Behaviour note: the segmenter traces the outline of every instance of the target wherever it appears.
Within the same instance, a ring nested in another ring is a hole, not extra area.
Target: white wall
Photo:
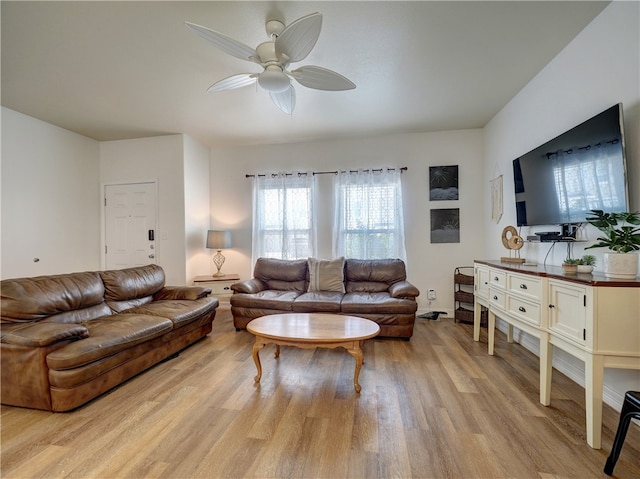
[[[491,223],[489,188],[484,189],[485,246],[484,258],[497,258],[505,253],[500,240],[501,231],[507,225],[514,225],[516,221],[512,183],[513,179],[511,161],[515,158],[613,105],[622,101],[624,110],[628,168],[632,210],[640,210],[640,2],[613,2],[589,25],[502,110],[484,129],[485,149],[484,185],[488,184],[497,169],[505,175],[504,203],[506,212],[499,224]],[[640,371],[605,370],[605,401],[619,408],[625,390],[640,389]],[[559,351],[553,364],[582,385],[584,369],[583,363]],[[528,244],[522,251],[524,258],[542,263],[549,246],[545,244]],[[565,248],[559,248],[548,259],[547,264],[560,264],[566,255]],[[534,351],[538,350],[537,341],[524,336],[523,340]],[[580,255],[582,248],[577,244],[573,253]],[[590,251],[602,255],[597,249]],[[527,227],[521,233],[527,235]]]
[[[205,249],[206,233],[210,224],[210,213],[209,209],[210,193],[210,150],[185,134],[184,138],[184,167],[185,219],[186,269],[185,273],[187,282],[191,281],[195,276],[212,274],[211,250]]]
[[[501,231],[507,225],[516,225],[514,202],[512,160],[613,105],[622,101],[624,111],[627,157],[632,210],[640,210],[640,43],[638,2],[614,2],[583,31],[504,108],[485,128],[485,185],[489,182],[496,168],[505,174],[504,202],[505,214],[499,224],[491,223],[486,232],[486,257],[497,258],[505,253],[500,240]],[[521,252],[527,259],[542,262],[548,249],[546,244],[527,244]],[[557,248],[546,264],[560,264],[566,255],[565,248]],[[485,216],[490,217],[490,198],[488,188],[485,192]],[[595,231],[589,227],[589,238],[595,237]],[[596,249],[589,252],[601,256],[602,251]],[[521,233],[526,236],[530,229],[525,227]],[[576,245],[575,252],[581,253],[580,245]]]
[[[167,285],[182,285],[191,282],[186,276],[185,197],[183,159],[183,135],[164,136],[131,140],[100,142],[100,181],[102,185],[140,182],[145,181],[156,181],[158,194],[158,221],[156,247],[157,262],[165,271]]]
[[[251,228],[252,201],[251,180],[244,175],[280,171],[329,171],[348,168],[409,167],[403,176],[408,278],[422,291],[418,299],[420,311],[435,310],[453,311],[453,271],[456,266],[472,265],[474,259],[483,255],[482,183],[477,180],[482,177],[482,156],[483,146],[481,129],[430,133],[418,133],[280,145],[227,148],[212,148],[211,179],[211,228],[233,229],[234,248],[225,253],[227,260],[224,267],[226,272],[239,273],[242,279],[251,277]],[[461,242],[449,244],[430,244],[430,212],[431,208],[460,208],[461,222]],[[460,194],[459,201],[429,201],[428,180],[428,166],[439,166],[458,165]],[[331,214],[320,218],[318,224],[320,257],[331,257]],[[319,201],[331,201],[331,175],[319,175]],[[429,304],[426,298],[427,288],[435,288],[439,297]]]
[[[2,116],[1,179],[1,213],[2,221],[1,244],[1,278],[9,278],[53,274],[100,269],[99,142],[3,107],[1,111]]]

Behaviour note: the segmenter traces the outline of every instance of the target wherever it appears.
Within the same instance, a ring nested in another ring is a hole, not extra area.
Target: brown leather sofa
[[[237,330],[244,329],[251,320],[264,315],[303,312],[323,312],[363,317],[377,322],[381,329],[380,336],[408,339],[412,336],[417,307],[416,298],[420,291],[406,280],[406,270],[404,262],[398,259],[365,260],[355,259],[346,259],[337,286],[329,286],[330,291],[309,287],[312,282],[308,260],[285,260],[261,258],[256,262],[252,279],[233,284],[231,288],[233,292],[230,301],[234,324]]]
[[[173,355],[211,332],[218,302],[217,298],[209,297],[210,289],[198,287],[166,287],[164,270],[155,264],[127,269],[11,279],[0,282],[1,308],[0,338],[1,384],[1,404],[62,412],[76,408],[157,363]]]

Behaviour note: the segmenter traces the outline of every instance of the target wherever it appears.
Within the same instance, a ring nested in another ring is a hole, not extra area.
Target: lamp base
[[[220,272],[221,268],[225,261],[225,257],[221,254],[221,250],[217,250],[217,252],[215,256],[214,254],[213,261],[214,263],[217,268],[217,272],[212,276],[216,277],[220,277],[224,276],[224,274]]]
[[[225,274],[220,272],[219,270],[218,272],[213,274],[212,276],[215,277],[222,277],[226,276]]]

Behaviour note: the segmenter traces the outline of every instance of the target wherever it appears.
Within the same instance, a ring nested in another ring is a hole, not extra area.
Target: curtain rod
[[[318,172],[312,172],[312,175],[331,174],[337,174],[341,171],[320,171]],[[296,173],[285,173],[285,176],[292,176],[296,174],[299,176],[307,176],[308,172],[300,172]],[[268,175],[264,174],[246,174],[244,178],[252,178],[257,176],[260,177],[264,177]],[[393,171],[397,169],[401,172],[406,171],[409,167],[402,167],[398,168],[386,168],[387,171]],[[361,171],[368,172],[380,172],[384,170],[382,167],[378,169],[365,169]],[[352,174],[361,170],[343,170],[340,172],[344,173],[348,172]],[[272,173],[271,176],[274,177],[278,175],[277,173]]]

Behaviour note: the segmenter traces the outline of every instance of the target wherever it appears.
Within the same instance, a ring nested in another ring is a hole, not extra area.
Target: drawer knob
[[[555,305],[551,304],[550,303],[548,307],[551,308],[555,308]]]
[[[527,289],[527,285],[525,284],[520,284],[520,289],[525,289],[525,290]]]
[[[499,279],[496,275],[494,278],[494,281],[499,281]]]
[[[521,306],[518,308],[520,312],[526,312],[526,309],[522,306]]]
[[[498,298],[495,294],[493,298],[494,300],[498,300]]]

